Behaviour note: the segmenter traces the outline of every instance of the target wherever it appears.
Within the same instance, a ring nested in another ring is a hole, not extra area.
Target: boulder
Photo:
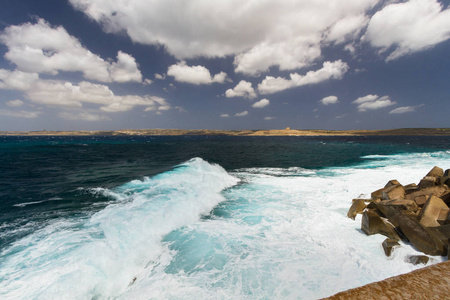
[[[382,200],[386,200],[403,199],[405,195],[405,191],[403,186],[399,185],[394,185],[384,189],[382,192]]]
[[[441,168],[436,166],[434,167],[427,173],[426,177],[431,176],[429,177],[434,177],[436,178],[444,176],[444,170]]]
[[[381,218],[375,211],[366,210],[363,214],[361,228],[367,235],[380,234],[384,235],[391,239],[400,240],[400,238],[396,232],[394,226]]]
[[[409,194],[418,190],[420,188],[414,183],[410,184],[409,184],[405,186],[404,185],[405,193],[405,194]]]
[[[406,261],[414,265],[422,264],[426,265],[428,263],[429,259],[429,257],[428,256],[420,255],[415,255],[411,256],[408,256],[406,259]]]
[[[427,228],[421,225],[418,220],[402,212],[396,216],[396,220],[398,223],[398,227],[407,239],[412,243],[415,248],[424,253],[430,255],[443,255],[447,253],[446,248],[442,242]]]
[[[396,215],[398,213],[403,210],[408,210],[412,212],[416,212],[418,210],[418,206],[415,201],[409,200],[400,199],[398,200],[385,200],[381,201],[378,203],[376,205],[379,211],[381,211],[384,216],[389,219]]]
[[[417,197],[433,195],[437,197],[439,197],[445,193],[448,189],[448,187],[444,185],[439,185],[441,186],[435,186],[415,191],[406,195],[405,194],[405,199],[410,200],[414,200],[420,206],[416,199]]]
[[[347,214],[347,217],[352,219],[354,220],[357,214],[362,214],[367,205],[365,203],[364,199],[354,199],[352,205],[349,210]]]
[[[397,240],[388,238],[383,241],[382,246],[386,256],[390,257],[392,253],[395,248],[395,247],[399,247],[400,245]]]
[[[448,176],[446,177],[450,176],[450,169],[446,169],[443,176]]]
[[[449,212],[449,208],[444,202],[443,200],[435,196],[431,195],[427,200],[424,205],[418,216],[419,222],[424,226],[429,227],[433,227],[440,226],[439,221],[445,221]]]
[[[419,183],[419,185],[418,185],[420,189],[423,189],[435,186],[436,184],[436,177],[429,176],[425,176]]]
[[[394,179],[395,180],[390,180],[385,186],[385,188],[389,188],[388,187],[401,185],[398,181]]]

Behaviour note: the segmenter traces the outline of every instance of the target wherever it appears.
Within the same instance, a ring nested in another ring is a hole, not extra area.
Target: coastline
[[[382,130],[302,130],[285,128],[287,129],[255,130],[224,130],[194,129],[190,130],[178,129],[129,129],[109,131],[90,131],[86,130],[74,131],[49,131],[45,130],[39,131],[0,131],[0,136],[179,136],[183,135],[216,136],[450,136],[450,128],[406,128]]]

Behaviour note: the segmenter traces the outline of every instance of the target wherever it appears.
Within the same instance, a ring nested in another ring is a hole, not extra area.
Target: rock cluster
[[[416,249],[428,255],[449,255],[450,229],[450,187],[450,169],[444,170],[435,166],[418,184],[409,184],[404,186],[396,180],[390,180],[385,187],[371,193],[371,199],[354,199],[347,216],[354,219],[357,214],[363,214],[361,228],[367,235],[384,234],[387,238],[382,245],[386,255],[390,256],[393,250],[398,246],[401,239],[409,241]],[[428,262],[427,256],[419,257],[409,257],[407,260],[415,264]]]

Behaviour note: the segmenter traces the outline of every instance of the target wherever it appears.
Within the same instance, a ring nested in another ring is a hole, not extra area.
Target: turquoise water
[[[390,258],[386,258],[381,247],[382,236],[367,236],[360,231],[360,217],[355,221],[345,218],[352,199],[367,194],[395,178],[404,184],[418,181],[435,165],[450,168],[450,137],[362,137],[322,138],[136,137],[17,138],[3,137],[0,146],[1,162],[1,216],[0,299],[11,299],[315,299],[418,268],[404,262],[406,256],[418,252],[406,243]],[[442,261],[442,257],[432,257],[431,263]]]

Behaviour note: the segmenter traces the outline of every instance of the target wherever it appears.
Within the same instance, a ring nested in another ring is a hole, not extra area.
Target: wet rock
[[[405,195],[405,191],[403,186],[399,185],[394,185],[384,189],[382,192],[382,200],[386,200],[403,199]]]
[[[367,205],[366,205],[364,200],[362,199],[354,199],[352,205],[349,210],[347,214],[347,217],[352,219],[354,220],[357,214],[362,214]]]
[[[427,200],[424,205],[418,216],[419,221],[423,226],[430,227],[435,227],[440,225],[438,221],[445,221],[449,212],[449,207],[445,204],[443,200],[435,196],[431,195]]]
[[[418,190],[420,188],[414,183],[410,184],[409,184],[405,186],[404,185],[405,193],[405,194],[409,194]]]
[[[435,186],[423,189],[421,189],[406,195],[405,196],[404,198],[408,200],[414,200],[419,206],[421,205],[417,202],[416,198],[421,199],[418,197],[424,196],[435,195],[433,196],[439,197],[446,193],[448,189],[448,187],[444,185],[440,185],[442,186]],[[423,202],[422,205],[424,204]]]
[[[434,177],[436,178],[444,176],[444,170],[441,168],[437,166],[434,166],[426,175],[426,177]]]
[[[388,187],[401,185],[398,181],[394,179],[395,180],[390,180],[385,186],[385,188],[389,188]]]
[[[423,189],[435,186],[436,184],[436,177],[429,176],[425,176],[419,183],[419,185],[418,185],[420,189]]]
[[[424,253],[430,255],[442,255],[446,254],[445,247],[441,240],[435,237],[430,230],[420,224],[418,220],[412,217],[407,215],[402,212],[396,216],[396,220],[398,223],[398,227],[406,238],[412,243],[415,248]]]
[[[400,199],[398,200],[388,200],[380,201],[380,202],[376,204],[378,209],[382,212],[385,217],[389,219],[401,211],[406,210],[408,210],[412,212],[416,212],[419,208],[415,201],[409,200]]]
[[[392,253],[395,248],[400,246],[400,245],[397,240],[388,238],[383,241],[382,246],[386,256],[390,257]]]
[[[386,221],[381,218],[375,211],[366,210],[363,214],[361,228],[367,235],[380,234],[384,235],[391,239],[400,240],[400,238],[396,232],[394,226],[390,224]]]
[[[420,255],[416,255],[412,256],[408,256],[406,259],[406,261],[414,265],[422,264],[426,265],[428,263],[429,259],[429,257],[428,256]]]

